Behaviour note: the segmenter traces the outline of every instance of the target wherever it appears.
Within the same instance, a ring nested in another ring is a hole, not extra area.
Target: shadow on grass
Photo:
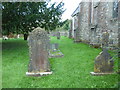
[[[22,47],[26,48],[27,47],[27,43],[26,45],[27,41],[21,39],[17,40],[19,39],[12,39],[10,40],[2,40],[2,50],[7,50],[12,49],[13,50],[20,49],[21,47],[24,48]],[[1,44],[1,43],[0,42],[0,44]]]

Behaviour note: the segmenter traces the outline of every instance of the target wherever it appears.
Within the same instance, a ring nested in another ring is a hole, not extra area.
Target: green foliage
[[[27,33],[32,31],[34,26],[34,28],[35,28],[39,26],[39,27],[44,28],[49,31],[49,30],[53,30],[60,25],[60,22],[61,16],[64,11],[63,7],[64,3],[60,2],[57,6],[55,6],[56,4],[55,3],[48,7],[48,3],[44,2],[3,2],[2,5],[2,20],[3,34],[9,34],[9,32],[18,33],[20,33],[27,34]]]
[[[59,39],[58,41],[55,37],[51,37],[51,42],[54,43],[59,43],[59,48],[64,55],[64,57],[60,58],[52,58],[48,60],[50,60],[51,68],[53,72],[53,74],[51,75],[40,77],[30,77],[25,75],[28,69],[29,58],[27,42],[21,39],[15,40],[17,39],[6,40],[8,41],[3,41],[3,46],[2,51],[3,49],[2,56],[2,82],[3,88],[107,88],[117,88],[118,86],[118,81],[119,75],[115,74],[116,75],[97,76],[94,76],[90,75],[90,72],[94,70],[94,60],[101,50],[102,49],[98,49],[92,48],[85,44],[81,43],[77,44],[72,42],[74,41],[65,37],[61,37],[60,41]],[[115,60],[115,64],[117,65],[116,61],[118,60]],[[116,72],[116,67],[115,70]]]
[[[69,24],[70,24],[70,20],[67,19],[64,25],[63,26],[64,31],[65,30],[69,30],[70,29]]]
[[[61,23],[61,27],[57,28],[60,30],[69,30],[70,28],[70,20],[68,19],[66,20]]]

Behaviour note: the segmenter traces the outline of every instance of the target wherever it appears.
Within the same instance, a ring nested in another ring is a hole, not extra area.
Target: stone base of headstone
[[[29,76],[43,76],[52,74],[52,72],[38,72],[38,73],[26,72],[26,75]]]
[[[57,51],[50,51],[49,54],[49,58],[50,58],[63,57],[64,56],[62,52],[59,50],[55,50]]]
[[[100,73],[90,72],[91,75],[96,76],[100,76],[105,75],[116,74],[114,73]]]

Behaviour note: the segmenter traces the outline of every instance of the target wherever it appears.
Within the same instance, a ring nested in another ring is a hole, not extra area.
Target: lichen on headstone
[[[100,54],[96,57],[95,61],[94,70],[95,73],[112,73],[113,71],[114,62],[113,61],[111,56],[108,52],[108,47],[107,49],[108,46],[109,36],[108,32],[104,32],[102,36],[102,52],[100,52]]]
[[[60,39],[60,32],[58,30],[56,37],[57,35],[57,39]]]
[[[49,47],[48,49],[49,41],[49,37],[47,35],[46,31],[38,27],[39,28],[34,29],[29,35],[28,46],[29,44],[29,49],[30,61],[28,69],[28,72],[38,73],[39,72],[46,72],[50,71],[50,65],[48,59],[48,51]]]

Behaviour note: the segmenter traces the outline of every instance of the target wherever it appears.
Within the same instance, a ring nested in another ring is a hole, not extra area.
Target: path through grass
[[[73,40],[63,37],[59,40],[58,40],[54,37],[51,38],[53,44],[54,43],[59,43],[59,48],[64,55],[64,57],[60,58],[55,58],[49,59],[51,64],[51,68],[54,74],[42,77],[29,77],[25,75],[26,72],[28,68],[29,57],[28,50],[27,41],[20,39],[17,40],[15,39],[4,41],[3,42],[2,64],[3,66],[2,74],[3,80],[2,82],[3,88],[111,88],[115,86],[117,84],[118,80],[118,75],[114,75],[98,76],[91,76],[90,73],[94,68],[94,58],[98,55],[101,50],[99,49],[92,48],[85,44],[81,43],[77,44],[73,43]]]

